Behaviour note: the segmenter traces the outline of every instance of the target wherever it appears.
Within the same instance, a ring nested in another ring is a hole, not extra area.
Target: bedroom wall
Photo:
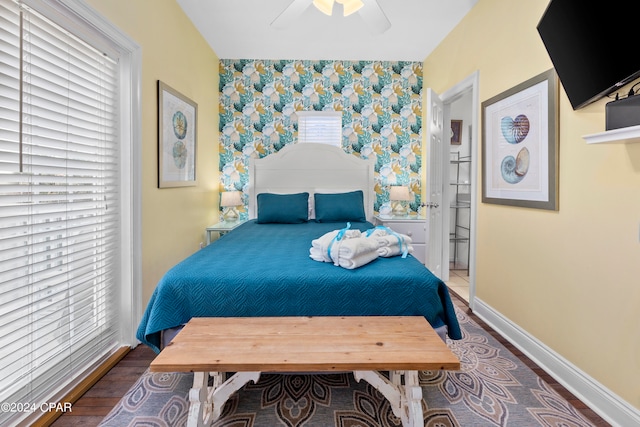
[[[640,143],[587,145],[581,136],[604,131],[604,100],[574,112],[561,88],[559,100],[559,211],[549,211],[484,204],[478,199],[476,295],[479,299],[635,408],[640,408],[640,391],[636,379],[640,377],[640,285],[640,235]],[[507,0],[480,0],[455,29],[424,62],[425,85],[441,93],[479,69],[479,101],[481,102],[553,67],[535,28],[549,0],[518,2]]]
[[[218,175],[216,161],[218,157],[217,107],[218,95],[218,58],[183,12],[175,0],[86,0],[90,5],[138,43],[142,48],[142,103],[142,261],[143,289],[142,302],[144,308],[160,278],[169,268],[198,249],[200,242],[204,241],[204,228],[218,220]],[[190,187],[157,189],[157,83],[159,79],[198,104],[197,158],[196,171],[197,186]]]
[[[377,199],[374,208],[376,212],[390,211],[387,188],[391,185],[408,185],[415,196],[410,209],[416,214],[421,208],[421,147],[422,109],[421,91],[422,85],[422,62],[263,60],[240,60],[222,59],[220,63],[220,191],[243,190],[245,203],[248,199],[248,168],[250,158],[266,156],[297,140],[297,110],[335,110],[343,112],[343,147],[345,151],[366,158],[376,156],[375,174]],[[242,218],[247,216],[246,206],[241,212]]]

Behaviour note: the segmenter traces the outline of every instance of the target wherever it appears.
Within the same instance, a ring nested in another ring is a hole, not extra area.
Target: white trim
[[[493,329],[510,342],[571,392],[613,426],[625,427],[635,425],[640,425],[640,411],[584,372],[550,348],[478,298],[476,298],[473,313],[485,322]]]
[[[134,49],[128,51],[126,56],[122,54],[120,66],[127,71],[131,78],[127,80],[123,79],[121,86],[121,98],[128,101],[122,103],[121,124],[121,139],[128,141],[127,150],[123,149],[121,155],[122,181],[131,183],[128,187],[123,186],[121,190],[122,206],[128,216],[122,220],[122,241],[130,243],[121,255],[122,269],[121,274],[122,282],[130,285],[122,288],[121,299],[121,337],[124,343],[134,347],[139,343],[135,336],[137,327],[142,317],[142,220],[141,209],[142,193],[141,160],[142,156],[141,149],[142,144],[141,115],[142,104],[141,99],[141,87],[142,53],[140,48],[136,45]]]
[[[121,152],[121,178],[123,183],[131,183],[121,187],[121,205],[123,210],[121,236],[123,243],[129,242],[128,246],[123,245],[120,257],[121,266],[120,319],[120,325],[122,344],[134,347],[138,344],[135,335],[137,326],[142,317],[142,236],[141,225],[142,177],[141,149],[142,143],[141,114],[142,106],[141,85],[142,63],[142,49],[136,42],[100,14],[83,0],[56,0],[47,3],[48,10],[59,18],[64,17],[64,10],[70,11],[83,21],[87,26],[79,26],[64,18],[70,27],[95,41],[97,33],[100,37],[101,45],[108,55],[117,55],[123,78],[121,82],[121,121],[120,125],[121,139],[124,143]],[[36,0],[25,0],[26,5]],[[106,40],[111,46],[104,46]]]
[[[479,71],[475,71],[441,95],[446,110],[449,111],[449,105],[468,90],[472,90],[472,97],[471,124],[472,128],[470,153],[472,159],[470,175],[472,177],[471,182],[470,232],[469,271],[469,306],[473,311],[475,296],[476,260],[477,244],[477,197],[479,185],[478,172],[479,162],[480,164],[478,135],[479,125]],[[443,193],[443,200],[448,200],[448,194]],[[449,224],[447,223],[446,231],[449,232]],[[448,171],[446,164],[444,170]],[[447,262],[448,260],[448,250],[447,252]]]
[[[583,139],[589,144],[612,143],[635,143],[640,142],[640,125],[637,125],[629,127],[614,129],[598,133],[583,136]]]

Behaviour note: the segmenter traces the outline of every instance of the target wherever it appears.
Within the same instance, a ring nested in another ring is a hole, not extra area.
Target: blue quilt
[[[149,302],[137,331],[137,338],[159,353],[161,345],[161,331],[184,324],[194,317],[336,316],[341,315],[355,315],[424,316],[434,328],[447,325],[449,338],[461,340],[461,334],[447,286],[413,256],[382,258],[353,270],[313,260],[308,256],[312,240],[328,232],[346,227],[346,223],[258,224],[254,221],[248,221],[208,246],[191,255],[168,271],[158,284]],[[364,230],[372,228],[373,224],[352,222],[350,228]]]

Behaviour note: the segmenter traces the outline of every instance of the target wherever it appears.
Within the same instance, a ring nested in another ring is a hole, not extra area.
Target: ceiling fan
[[[287,27],[307,9],[312,5],[327,15],[331,15],[334,7],[334,3],[338,3],[342,4],[344,17],[357,12],[369,26],[374,34],[381,34],[390,28],[391,24],[384,12],[376,0],[293,0],[276,18],[271,24],[272,27],[282,29]]]

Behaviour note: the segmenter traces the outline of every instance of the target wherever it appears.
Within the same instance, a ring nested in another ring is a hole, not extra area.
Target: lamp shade
[[[395,201],[407,201],[411,200],[411,197],[408,186],[391,186],[389,193],[389,199]]]
[[[228,191],[221,194],[221,199],[220,206],[225,207],[233,207],[237,206],[242,205],[241,192],[239,191]]]

